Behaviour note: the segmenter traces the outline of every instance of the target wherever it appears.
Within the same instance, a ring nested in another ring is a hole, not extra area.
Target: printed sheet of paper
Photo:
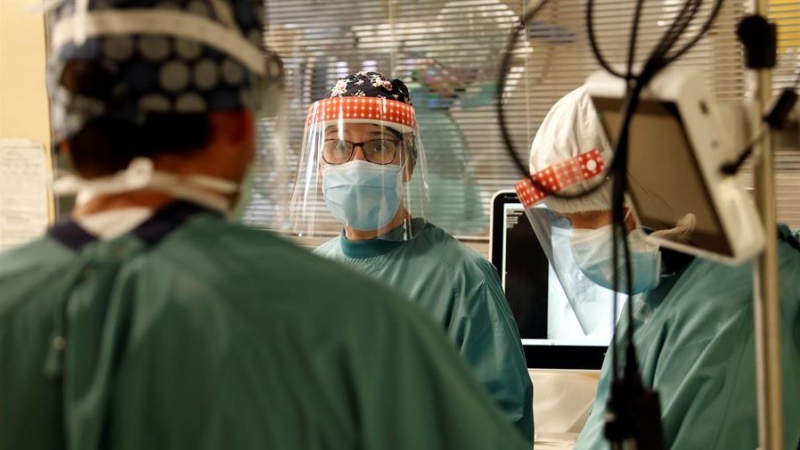
[[[49,220],[49,180],[51,175],[49,159],[44,146],[40,143],[22,139],[0,139],[0,251],[21,245],[41,236],[47,228]]]

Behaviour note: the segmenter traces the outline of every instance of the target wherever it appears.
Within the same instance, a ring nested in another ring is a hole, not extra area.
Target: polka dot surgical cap
[[[48,90],[51,98],[52,120],[56,143],[68,139],[95,117],[108,117],[139,125],[146,123],[148,115],[153,113],[184,114],[258,108],[266,69],[263,33],[264,12],[263,3],[257,0],[60,0],[48,13],[49,35],[51,50],[47,71]],[[77,64],[84,86],[76,86],[65,74],[65,68],[75,69]]]

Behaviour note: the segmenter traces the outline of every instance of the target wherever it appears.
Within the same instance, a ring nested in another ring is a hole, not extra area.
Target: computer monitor
[[[594,303],[581,305],[579,311],[572,307],[525,213],[524,208],[514,191],[500,191],[493,198],[492,205],[490,247],[491,261],[497,269],[507,298],[518,325],[529,368],[548,369],[599,370],[611,339],[614,323],[612,317],[614,293],[599,286],[592,292]],[[617,298],[619,318],[626,297],[620,294]]]

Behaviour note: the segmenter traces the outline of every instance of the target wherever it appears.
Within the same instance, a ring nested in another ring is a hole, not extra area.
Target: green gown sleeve
[[[496,271],[486,263],[480,265],[483,282],[463,286],[468,290],[457,291],[456,295],[462,297],[455,302],[456,308],[448,332],[462,355],[472,366],[480,382],[500,406],[509,421],[515,425],[529,442],[533,442],[534,431],[532,405],[533,388],[527,370],[527,365],[518,330],[511,311],[500,285]]]

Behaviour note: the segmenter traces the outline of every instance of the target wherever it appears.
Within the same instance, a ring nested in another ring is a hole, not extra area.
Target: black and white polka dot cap
[[[64,0],[49,12],[51,54],[48,64],[48,87],[51,99],[53,124],[57,143],[69,138],[93,118],[104,116],[139,124],[145,123],[149,113],[181,114],[258,108],[260,101],[260,93],[268,76],[263,35],[264,12],[263,3],[257,0]],[[63,80],[65,67],[77,63],[84,64],[90,78],[97,76],[97,82],[89,89],[76,88]]]

